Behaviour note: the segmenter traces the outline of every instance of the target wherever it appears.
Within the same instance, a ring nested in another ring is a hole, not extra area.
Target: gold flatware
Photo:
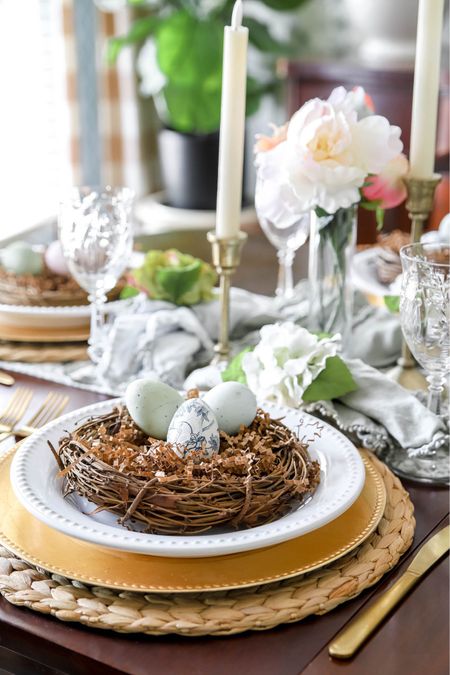
[[[442,529],[423,545],[406,570],[394,585],[382,595],[345,628],[341,631],[329,647],[329,654],[334,657],[343,659],[351,658],[388,614],[399,602],[411,588],[415,586],[422,577],[450,548],[450,525]]]
[[[58,417],[66,407],[69,401],[69,396],[53,392],[49,392],[42,404],[36,412],[24,425],[14,429],[10,435],[14,435],[20,437],[26,437],[32,434],[37,429],[43,426],[50,421]]]
[[[3,371],[0,371],[0,384],[7,386],[11,386],[15,383],[15,379],[9,374]]]
[[[0,441],[9,436],[12,430],[23,416],[30,402],[33,395],[32,391],[30,389],[23,387],[18,387],[10,398],[6,407],[0,414]]]

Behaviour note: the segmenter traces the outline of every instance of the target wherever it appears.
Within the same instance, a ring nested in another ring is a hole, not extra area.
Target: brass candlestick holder
[[[408,193],[406,205],[411,223],[411,243],[419,243],[423,230],[424,224],[428,219],[433,207],[435,191],[437,186],[441,180],[441,176],[437,174],[430,179],[410,178],[404,178]],[[401,355],[395,367],[390,371],[389,376],[407,389],[427,389],[427,384],[425,378],[418,368],[415,360],[403,338]]]
[[[208,232],[207,237],[212,246],[212,258],[213,264],[220,278],[220,315],[219,338],[218,343],[214,346],[215,355],[212,363],[216,365],[221,364],[225,365],[228,361],[230,356],[229,335],[230,299],[230,294],[231,278],[239,265],[242,247],[247,239],[247,234],[241,231],[236,237],[228,238],[218,238],[214,232]]]

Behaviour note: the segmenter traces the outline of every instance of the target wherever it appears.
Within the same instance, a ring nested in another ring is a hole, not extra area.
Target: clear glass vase
[[[335,214],[318,216],[315,212],[311,212],[309,255],[310,313],[309,330],[316,332],[323,332],[331,334],[340,333],[342,337],[342,348],[344,353],[349,351],[352,323],[353,301],[353,290],[350,277],[350,269],[356,243],[357,210],[355,206],[338,210]]]

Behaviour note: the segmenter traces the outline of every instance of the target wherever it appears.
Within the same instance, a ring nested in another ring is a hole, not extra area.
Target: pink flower
[[[363,197],[368,201],[374,201],[379,200],[381,208],[386,209],[395,207],[404,201],[407,195],[406,187],[402,179],[408,173],[409,165],[406,156],[402,153],[393,158],[378,175],[369,176],[366,182],[369,184],[362,188]]]
[[[261,134],[256,134],[256,142],[254,148],[255,153],[266,152],[273,149],[278,145],[286,140],[288,123],[287,123],[280,127],[273,124],[270,125],[272,129],[272,136],[269,136]]]

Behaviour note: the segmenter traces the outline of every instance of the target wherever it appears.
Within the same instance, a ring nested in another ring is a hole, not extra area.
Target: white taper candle
[[[231,238],[238,234],[240,223],[244,150],[247,62],[248,29],[242,25],[242,0],[237,0],[233,9],[231,25],[224,28],[224,43],[220,133],[216,225],[216,235],[220,238]]]
[[[444,0],[420,0],[419,6],[415,64],[412,117],[411,126],[410,159],[410,176],[416,178],[432,178],[434,171],[437,119],[439,92],[441,44]]]

